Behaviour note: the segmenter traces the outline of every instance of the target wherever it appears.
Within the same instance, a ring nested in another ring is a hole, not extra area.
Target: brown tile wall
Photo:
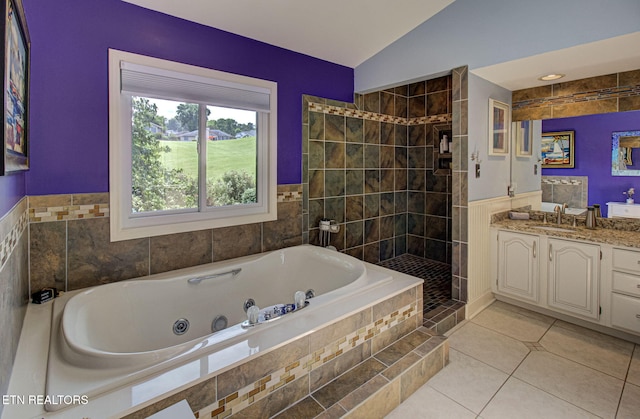
[[[512,117],[514,121],[557,118],[615,112],[622,112],[640,109],[640,69],[626,72],[593,77],[579,80],[514,91],[512,95]]]
[[[453,70],[453,148],[452,199],[453,203],[452,230],[452,299],[464,302],[468,302],[468,273],[467,269],[468,251],[468,126],[468,68],[464,66]]]
[[[2,342],[2,349],[0,353],[0,394],[7,394],[8,387],[29,297],[28,270],[27,198],[20,202],[0,220],[0,342]],[[4,406],[0,404],[0,417]]]
[[[303,182],[304,242],[319,244],[319,220],[326,217],[334,220],[340,227],[340,232],[332,235],[331,244],[341,251],[371,263],[376,263],[408,252],[439,261],[451,262],[452,252],[451,220],[452,178],[449,170],[435,174],[434,145],[439,140],[434,133],[436,127],[450,129],[452,106],[450,76],[438,78],[356,97],[356,103],[345,103],[309,96],[303,97]]]
[[[29,197],[30,239],[30,273],[31,289],[38,290],[47,287],[55,287],[61,290],[72,290],[233,258],[296,245],[302,243],[302,185],[278,185],[278,217],[276,221],[115,242],[109,241],[109,193],[35,196]]]

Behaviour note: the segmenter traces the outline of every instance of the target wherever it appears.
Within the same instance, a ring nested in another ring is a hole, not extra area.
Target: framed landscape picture
[[[4,93],[3,98],[4,102],[3,136],[4,140],[3,155],[0,167],[0,174],[7,174],[29,169],[28,118],[29,92],[29,54],[30,42],[23,8],[21,0],[0,0],[4,13],[3,27],[4,39],[4,65],[3,69]]]
[[[493,99],[489,99],[489,155],[506,155],[509,153],[510,130],[511,123],[510,106],[507,104]]]
[[[542,163],[542,168],[574,168],[574,158],[575,154],[574,139],[574,131],[563,131],[561,132],[550,132],[542,133],[541,153]]]

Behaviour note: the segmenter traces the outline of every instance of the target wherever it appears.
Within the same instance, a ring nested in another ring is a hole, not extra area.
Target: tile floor
[[[387,419],[429,418],[640,418],[640,346],[511,305],[496,301],[472,319],[465,321],[449,332],[450,364],[388,415]]]

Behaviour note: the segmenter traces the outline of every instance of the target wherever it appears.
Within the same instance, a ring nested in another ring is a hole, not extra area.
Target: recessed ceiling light
[[[538,80],[545,81],[550,81],[559,79],[565,76],[565,74],[557,73],[559,74],[550,74],[544,75],[538,78]]]

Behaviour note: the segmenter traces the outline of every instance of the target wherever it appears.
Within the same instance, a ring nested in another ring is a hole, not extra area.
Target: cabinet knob
[[[636,318],[640,319],[640,314],[636,314]]]

